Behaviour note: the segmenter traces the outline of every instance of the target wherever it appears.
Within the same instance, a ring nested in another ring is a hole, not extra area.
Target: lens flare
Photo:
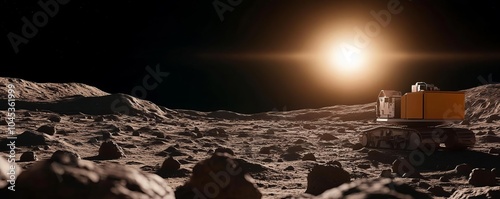
[[[343,72],[355,72],[361,70],[365,64],[366,58],[363,53],[364,52],[359,51],[354,53],[347,53],[339,47],[337,47],[331,52],[330,59],[331,64],[334,68]]]

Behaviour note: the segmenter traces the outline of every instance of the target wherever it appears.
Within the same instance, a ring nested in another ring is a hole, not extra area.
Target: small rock
[[[304,124],[303,127],[304,129],[311,130],[318,128],[317,127],[311,124]]]
[[[273,162],[273,159],[269,158],[266,158],[261,161],[266,162],[268,162],[266,163]]]
[[[492,187],[479,187],[465,188],[461,188],[453,193],[449,198],[452,199],[487,199],[500,198],[500,186],[496,186]]]
[[[367,153],[367,158],[370,160],[379,162],[383,162],[390,163],[388,162],[392,161],[392,157],[389,155],[381,152],[377,150],[369,150]]]
[[[404,173],[408,173],[414,171],[414,169],[413,167],[409,168],[408,167],[412,165],[405,159],[403,158],[397,158],[397,159],[393,161],[392,166],[392,172],[402,176]]]
[[[136,131],[138,131],[142,133],[149,132],[153,130],[150,126],[144,126],[140,128]]]
[[[420,179],[424,178],[419,172],[415,171],[411,172],[408,172],[403,174],[402,177],[405,178],[415,178]]]
[[[330,161],[326,163],[326,165],[337,166],[341,168],[342,168],[342,165],[339,161],[335,160],[334,161]]]
[[[260,154],[270,154],[271,152],[271,148],[269,147],[262,147],[259,151]]]
[[[117,132],[121,132],[121,129],[117,126],[113,124],[109,125],[107,128],[110,130],[108,131],[112,133]]]
[[[43,133],[50,135],[52,135],[56,134],[57,131],[55,126],[54,125],[46,124],[48,125],[43,125],[38,128],[37,131]]]
[[[306,143],[306,141],[302,139],[297,139],[299,140],[294,141],[294,144],[302,144]]]
[[[288,166],[283,170],[288,171],[292,171],[296,169],[292,166]]]
[[[99,140],[95,138],[90,138],[88,142],[89,143],[94,144],[98,144],[99,142]]]
[[[30,146],[47,145],[46,137],[47,136],[42,133],[35,131],[24,131],[23,133],[17,136],[16,143],[16,147],[23,146]],[[8,144],[10,144],[11,140],[5,138],[5,139],[0,140],[0,149],[5,150],[10,150]]]
[[[492,170],[491,168],[491,172],[497,177],[500,177],[500,173],[497,168],[493,168]]]
[[[492,115],[488,117],[486,121],[486,123],[492,123],[497,120],[500,120],[500,115]]]
[[[335,136],[329,133],[322,133],[324,134],[320,135],[320,140],[330,141],[332,140],[336,140],[339,139]]]
[[[134,131],[135,130],[132,126],[128,125],[127,124],[124,128],[125,131]]]
[[[215,153],[226,153],[231,155],[234,156],[234,151],[228,148],[222,147],[217,148],[214,152]]]
[[[211,129],[207,131],[204,135],[208,136],[217,137],[227,137],[229,136],[225,130],[223,129],[217,128],[213,128],[215,129]]]
[[[424,188],[422,189],[427,189],[431,187],[431,185],[429,183],[425,182],[420,182],[416,185],[419,187]]]
[[[441,197],[449,197],[451,194],[443,189],[441,186],[435,185],[430,187],[426,190],[428,191],[434,195],[434,196]]]
[[[390,169],[385,169],[384,171],[383,169],[380,175],[381,178],[393,178],[392,173]]]
[[[29,151],[31,152],[25,152],[21,155],[20,160],[21,162],[25,162],[36,161],[38,160],[37,155],[33,152]]]
[[[281,158],[286,161],[292,161],[299,160],[301,159],[301,155],[297,153],[293,152],[291,153],[286,153],[281,155]]]
[[[259,151],[260,154],[269,154],[273,153],[282,152],[282,149],[277,146],[273,146],[275,145],[272,146],[262,147]]]
[[[195,132],[195,138],[202,138],[203,137],[203,133],[199,131],[195,131],[194,134]]]
[[[307,149],[305,148],[300,145],[295,145],[290,147],[286,150],[288,153],[292,153],[296,152],[295,153],[304,151],[305,150]]]
[[[155,198],[174,199],[173,191],[165,180],[156,175],[143,172],[136,169],[118,164],[112,164],[98,165],[91,161],[77,159],[70,153],[60,152],[53,154],[52,158],[34,163],[30,168],[22,172],[16,180],[16,193],[20,193],[20,197],[15,198],[65,198],[80,199],[97,198],[134,199]]]
[[[363,145],[359,143],[354,143],[356,144],[352,145],[352,149],[355,150],[359,150],[363,148]]]
[[[489,153],[494,154],[500,154],[500,149],[495,148],[491,148],[489,151]]]
[[[57,151],[53,153],[50,159],[52,160],[56,160],[60,162],[67,163],[72,162],[76,162],[76,161],[81,159],[80,155],[75,152],[70,151],[58,150]]]
[[[36,146],[31,149],[34,151],[38,151],[42,150],[42,148],[37,146]]]
[[[258,189],[254,181],[244,168],[230,157],[220,153],[216,153],[208,159],[198,162],[192,170],[192,175],[186,183],[175,190],[175,198],[225,198],[254,199],[258,199],[262,198],[262,195]]]
[[[158,154],[158,155],[165,156],[167,155],[172,156],[182,156],[186,155],[186,154],[182,152],[174,146],[169,146],[168,148]]]
[[[111,139],[112,135],[110,132],[102,132],[102,136],[103,140]]]
[[[116,115],[107,115],[106,114],[105,119],[107,119],[111,121],[120,121],[120,118]]]
[[[134,131],[132,134],[132,136],[140,136],[141,134],[141,132],[139,131]]]
[[[316,161],[316,159],[313,153],[308,153],[306,154],[302,157],[302,161]]]
[[[500,137],[499,137],[495,135],[484,135],[479,138],[480,141],[486,143],[500,143]]]
[[[267,129],[265,133],[266,134],[271,135],[275,134],[275,131],[272,129]]]
[[[441,176],[439,179],[440,182],[450,182],[450,180],[448,176]]]
[[[310,172],[307,177],[307,188],[305,192],[306,193],[314,195],[318,195],[324,192],[329,189],[337,187],[343,184],[351,181],[350,174],[346,171],[340,167],[334,166],[315,165]]]
[[[165,139],[165,134],[163,132],[157,131],[155,131],[151,134],[157,138],[163,139],[164,137]]]
[[[174,159],[172,156],[168,156],[163,162],[160,168],[156,173],[162,177],[166,177],[170,174],[177,172],[181,167],[181,163],[178,160]]]
[[[398,182],[393,181],[387,178],[377,178],[375,179],[365,179],[357,180],[351,183],[345,184],[336,188],[331,189],[326,191],[314,199],[329,199],[338,198],[361,199],[361,198],[374,199],[376,198],[387,199],[412,198],[417,199],[432,199],[428,194],[420,192],[416,190],[409,185]]]
[[[371,167],[369,164],[358,164],[357,167],[363,169],[367,169]]]
[[[246,171],[250,173],[260,173],[268,170],[268,168],[261,164],[254,162],[249,161],[245,159],[243,159],[237,158],[239,159],[234,159],[238,164],[239,165]]]
[[[62,120],[60,116],[56,115],[52,115],[48,117],[48,120],[52,122],[58,123],[62,121],[60,120]]]
[[[463,163],[465,164],[460,164],[455,167],[454,171],[459,175],[465,176],[469,176],[469,175],[471,172],[473,168],[467,164]]]
[[[469,176],[468,183],[474,186],[496,186],[496,183],[495,174],[494,174],[489,170],[487,170],[483,168],[477,168],[473,169]]]
[[[103,122],[104,120],[104,118],[99,116],[99,117],[94,118],[94,122]]]
[[[124,157],[125,157],[125,155],[122,148],[117,144],[113,141],[109,140],[102,143],[99,149],[99,152],[98,157],[101,159],[107,160],[112,159],[118,159]]]

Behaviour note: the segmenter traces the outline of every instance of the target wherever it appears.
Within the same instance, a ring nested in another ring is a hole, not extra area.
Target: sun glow
[[[351,73],[354,72],[358,72],[364,68],[366,60],[366,56],[362,53],[364,52],[359,51],[348,53],[343,49],[344,48],[340,46],[333,49],[329,56],[330,62],[330,64],[333,68],[342,72],[347,72]]]

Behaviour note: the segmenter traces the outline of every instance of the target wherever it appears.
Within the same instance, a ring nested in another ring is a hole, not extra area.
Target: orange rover
[[[388,90],[382,90],[378,97],[376,108],[377,122],[389,124],[388,126],[377,127],[361,132],[360,142],[364,147],[394,149],[413,150],[425,145],[430,146],[437,147],[444,143],[444,148],[457,149],[463,149],[474,146],[476,140],[473,132],[467,129],[443,127],[447,123],[460,121],[464,120],[465,112],[465,93],[458,91],[442,91],[434,85],[423,82],[417,82],[412,88],[412,92],[406,93],[402,96],[400,91]]]

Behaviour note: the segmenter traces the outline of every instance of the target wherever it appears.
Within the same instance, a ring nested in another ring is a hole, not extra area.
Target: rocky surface
[[[430,195],[418,191],[406,184],[394,182],[389,179],[385,178],[384,179],[366,180],[360,180],[345,184],[337,188],[331,189],[325,192],[319,196],[314,198],[317,199],[356,198],[396,198],[400,199],[404,198],[415,199],[431,199]]]
[[[18,189],[16,190],[17,198],[73,198],[77,199],[90,198],[113,198],[132,199],[153,198],[174,199],[174,192],[162,178],[156,175],[143,172],[136,169],[116,164],[107,164],[100,166],[90,161],[82,160],[78,159],[75,155],[70,152],[62,152],[60,151],[47,160],[40,161],[19,175],[17,182]]]
[[[317,165],[312,168],[310,173],[308,174],[307,179],[308,183],[307,184],[307,188],[305,192],[314,195],[318,195],[329,189],[337,187],[343,184],[351,181],[349,173],[340,167],[327,165],[328,166],[321,165]]]
[[[187,182],[182,186],[178,187],[175,194],[177,198],[227,198],[258,199],[262,197],[262,195],[254,183],[254,181],[247,173],[240,164],[234,161],[231,157],[224,153],[216,153],[211,157],[196,164],[193,169],[193,173],[188,182]]]
[[[39,83],[10,78],[0,78],[0,86],[15,82],[19,96],[16,105],[16,129],[17,135],[15,155],[20,175],[16,182],[17,193],[25,192],[24,198],[41,198],[45,195],[54,198],[83,198],[93,193],[95,197],[122,198],[126,192],[130,198],[172,198],[175,194],[169,187],[173,188],[178,198],[189,198],[197,193],[213,196],[217,187],[219,198],[234,196],[238,193],[250,198],[331,198],[349,196],[371,197],[380,194],[385,197],[400,198],[410,197],[459,198],[490,197],[498,192],[498,170],[500,166],[498,159],[500,121],[495,115],[500,114],[498,104],[500,85],[487,85],[465,90],[467,99],[467,122],[449,124],[453,127],[468,128],[477,134],[477,145],[472,149],[461,151],[451,151],[440,148],[420,153],[415,151],[378,150],[363,148],[358,142],[359,132],[382,125],[374,121],[374,103],[347,106],[343,105],[329,107],[281,112],[277,111],[257,114],[241,114],[228,111],[202,112],[187,110],[173,110],[123,94],[110,94],[93,87],[77,83],[65,84]],[[477,171],[472,175],[475,168],[483,168],[489,179],[486,187],[476,180]],[[11,150],[8,146],[10,141],[1,136],[0,141],[0,153],[6,160]],[[6,94],[3,89],[0,93],[0,121],[4,121],[6,113]],[[241,168],[242,172],[228,177],[230,182],[225,187],[225,174],[228,165],[233,169]],[[0,159],[0,178],[4,179],[3,172],[10,164]],[[381,192],[376,192],[369,187],[387,187]],[[1,122],[0,128],[6,128],[7,123]],[[12,194],[3,187],[0,192]],[[415,159],[416,155],[423,159]]]
[[[465,188],[458,190],[450,197],[448,198],[453,199],[489,199],[500,198],[500,186],[495,186],[497,187],[490,187],[470,188]]]

